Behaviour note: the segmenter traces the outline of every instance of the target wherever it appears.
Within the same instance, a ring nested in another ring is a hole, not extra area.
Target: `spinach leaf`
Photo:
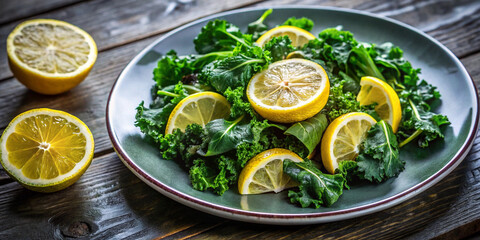
[[[272,9],[269,9],[265,11],[260,18],[253,22],[249,24],[248,25],[247,29],[247,33],[252,35],[252,40],[255,41],[262,35],[267,32],[268,28],[269,27],[265,24],[264,23],[265,19],[272,13]]]
[[[296,137],[306,146],[311,154],[320,141],[323,134],[328,124],[328,122],[325,114],[319,113],[314,116],[301,122],[297,122],[287,129],[284,133],[292,135]]]
[[[288,195],[291,202],[300,204],[304,208],[311,206],[318,208],[321,206],[330,206],[335,203],[343,192],[345,178],[340,174],[331,175],[322,173],[319,169],[315,167],[311,161],[299,162],[294,162],[288,159],[284,159],[284,172],[290,176],[294,180],[300,184],[297,191],[289,190]]]
[[[303,29],[307,31],[311,31],[313,29],[314,23],[313,21],[307,18],[303,17],[298,19],[295,17],[291,17],[287,19],[282,25],[286,25],[298,27]]]
[[[387,179],[398,175],[404,168],[405,162],[399,158],[398,143],[395,135],[390,125],[382,120],[378,122],[368,131],[366,139],[362,145],[362,150],[357,158],[358,170],[363,175],[362,178],[372,181],[380,182]]]
[[[253,142],[253,135],[251,130],[251,126],[249,123],[239,124],[245,116],[243,115],[234,121],[228,121],[224,119],[217,119],[210,122],[205,126],[208,136],[210,140],[208,145],[208,149],[205,156],[209,156],[218,155],[229,151],[236,148],[240,144],[243,142]]]

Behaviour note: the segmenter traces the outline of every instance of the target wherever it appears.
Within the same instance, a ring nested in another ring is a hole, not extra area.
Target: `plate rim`
[[[108,96],[106,107],[106,124],[109,137],[115,151],[125,166],[144,182],[162,194],[182,204],[207,213],[229,219],[254,223],[282,225],[287,224],[292,225],[322,223],[349,219],[377,212],[394,206],[415,196],[436,184],[456,168],[468,154],[473,144],[479,128],[479,97],[476,85],[471,76],[459,59],[445,46],[437,40],[420,30],[400,21],[377,14],[359,10],[337,7],[298,5],[283,5],[281,6],[259,7],[249,7],[226,11],[206,16],[175,28],[159,38],[141,50],[124,68],[116,79]],[[459,67],[459,71],[463,72],[468,77],[469,83],[473,90],[475,98],[472,108],[472,118],[474,113],[473,131],[469,131],[467,139],[447,164],[438,171],[426,179],[411,187],[390,197],[368,204],[351,208],[326,212],[290,214],[270,213],[242,210],[221,205],[202,200],[190,195],[178,191],[159,181],[144,171],[128,156],[116,137],[115,131],[110,122],[110,104],[118,83],[124,76],[143,56],[160,42],[178,32],[204,21],[245,12],[271,9],[299,9],[335,11],[356,14],[380,19],[401,26],[426,38],[442,49]]]

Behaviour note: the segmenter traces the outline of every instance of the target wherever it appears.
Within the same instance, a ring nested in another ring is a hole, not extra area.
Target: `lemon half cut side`
[[[35,191],[46,192],[54,192],[65,188],[76,182],[89,166],[93,157],[94,149],[94,142],[93,135],[85,124],[79,119],[72,115],[62,111],[55,110],[44,108],[39,109],[34,109],[23,113],[14,118],[6,128],[0,139],[0,152],[1,156],[0,161],[7,173],[21,184],[27,188]]]
[[[19,24],[9,35],[7,39],[7,51],[9,66],[15,77],[28,88],[34,91],[44,94],[58,94],[69,90],[77,85],[85,79],[96,61],[97,55],[97,50],[96,43],[90,35],[81,29],[73,25],[63,21],[48,19],[34,19]]]

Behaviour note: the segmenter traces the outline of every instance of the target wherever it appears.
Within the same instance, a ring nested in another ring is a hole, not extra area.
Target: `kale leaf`
[[[358,165],[358,172],[363,175],[361,178],[371,181],[381,182],[389,178],[397,176],[404,168],[405,164],[406,163],[399,158],[398,143],[395,135],[390,125],[386,121],[381,120],[374,125],[367,133],[367,137],[362,144],[362,150],[356,161]]]
[[[219,51],[231,51],[236,47],[238,43],[245,45],[251,45],[252,42],[251,35],[244,35],[238,27],[224,20],[218,20],[218,19],[209,22],[204,26],[194,40],[195,49],[198,53],[202,54]]]
[[[298,19],[295,17],[291,17],[287,19],[282,25],[286,25],[298,27],[303,29],[307,31],[311,31],[313,29],[314,23],[312,20],[304,17]]]
[[[285,59],[289,53],[293,52],[295,49],[291,44],[292,42],[288,36],[285,36],[281,37],[275,37],[265,44],[264,49],[265,50],[270,52],[270,54],[272,62],[279,61]]]

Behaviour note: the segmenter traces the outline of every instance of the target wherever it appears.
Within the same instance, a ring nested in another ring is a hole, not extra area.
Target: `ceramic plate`
[[[445,141],[436,141],[429,149],[406,148],[401,150],[401,158],[407,162],[405,170],[397,177],[380,184],[368,184],[356,186],[349,190],[345,190],[339,201],[329,208],[301,208],[289,203],[286,193],[243,196],[239,195],[236,189],[231,189],[220,197],[208,191],[204,192],[196,191],[191,187],[188,176],[175,162],[161,159],[159,152],[156,148],[146,142],[142,133],[134,126],[136,107],[144,99],[147,107],[150,101],[150,90],[154,83],[152,73],[159,58],[173,48],[181,55],[194,53],[193,39],[207,22],[214,19],[225,19],[240,27],[245,32],[247,24],[257,19],[267,9],[244,9],[217,14],[191,23],[177,29],[160,38],[137,55],[125,68],[114,85],[107,104],[107,126],[113,146],[126,166],[143,181],[169,198],[196,209],[222,217],[249,222],[273,224],[303,224],[327,222],[351,218],[372,213],[391,207],[412,197],[438,182],[453,170],[463,159],[469,151],[474,139],[478,124],[478,98],[474,83],[461,63],[448,49],[432,38],[418,30],[397,21],[363,12],[334,8],[290,7],[275,8],[267,20],[269,27],[282,23],[290,16],[311,18],[315,24],[313,31],[315,36],[323,29],[342,25],[344,29],[352,32],[358,40],[375,43],[391,42],[403,49],[405,58],[411,61],[414,67],[422,69],[421,78],[436,86],[442,95],[442,100],[434,111],[447,115],[452,123],[445,131]]]

